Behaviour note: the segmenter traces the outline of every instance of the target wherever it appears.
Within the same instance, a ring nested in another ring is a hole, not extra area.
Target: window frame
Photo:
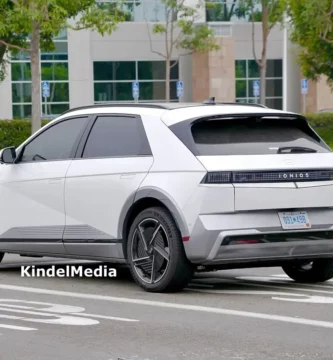
[[[122,113],[95,113],[91,116],[92,118],[89,123],[82,136],[77,149],[75,156],[73,160],[88,160],[101,159],[124,158],[131,158],[148,157],[152,157],[153,155],[151,148],[150,142],[141,116],[136,114]],[[125,117],[134,118],[139,121],[141,125],[145,135],[150,152],[150,154],[144,155],[120,156],[107,156],[101,157],[85,158],[83,157],[84,151],[92,130],[96,122],[99,117]]]
[[[34,135],[21,145],[19,152],[13,164],[23,164],[40,163],[53,162],[73,160],[75,157],[78,147],[83,136],[86,130],[91,123],[92,119],[90,114],[86,114],[84,115],[80,115],[70,116],[59,120],[46,127],[41,131]],[[72,147],[69,158],[63,159],[41,160],[26,161],[22,162],[22,158],[25,150],[27,146],[40,136],[55,126],[66,121],[74,120],[79,118],[87,118],[87,122],[85,126],[81,130],[78,134],[77,138]]]

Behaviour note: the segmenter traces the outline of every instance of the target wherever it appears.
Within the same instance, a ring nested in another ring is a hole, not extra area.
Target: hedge
[[[0,149],[10,146],[19,146],[24,140],[30,136],[31,132],[31,126],[29,120],[0,120]],[[333,113],[324,113],[320,114],[316,113],[317,114],[308,114],[306,115],[311,125],[317,132],[326,142],[329,146],[333,148]],[[43,120],[43,126],[50,120]]]

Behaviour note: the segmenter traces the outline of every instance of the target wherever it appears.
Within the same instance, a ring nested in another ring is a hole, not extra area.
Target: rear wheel
[[[304,262],[296,264],[287,264],[282,267],[285,273],[291,278],[297,282],[304,283],[310,283],[325,282],[333,277],[333,259],[322,259],[319,260]]]
[[[193,275],[194,270],[193,267],[186,257],[182,241],[180,232],[174,220],[168,211],[162,207],[152,207],[141,212],[136,218],[132,224],[129,232],[127,246],[127,257],[133,279],[145,290],[151,292],[173,292],[180,291],[187,286]]]

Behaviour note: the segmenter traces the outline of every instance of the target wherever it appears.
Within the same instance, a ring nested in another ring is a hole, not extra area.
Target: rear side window
[[[141,119],[136,117],[124,116],[99,116],[96,120],[93,126],[84,149],[83,158],[94,158],[117,157],[127,157],[151,155],[151,150],[148,141]]]
[[[330,152],[329,149],[311,129],[304,120],[261,118],[249,117],[251,118],[238,118],[227,120],[219,119],[221,120],[202,121],[192,125],[191,132],[192,138],[195,144],[196,152],[198,156],[235,155],[277,154],[279,149],[289,147],[303,147],[315,150],[318,152]]]

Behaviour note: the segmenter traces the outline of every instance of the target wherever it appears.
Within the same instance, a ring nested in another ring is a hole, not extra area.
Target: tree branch
[[[152,40],[150,31],[148,22],[146,21],[147,28],[148,34],[149,39],[150,47],[151,52],[156,54],[160,56],[165,59],[165,56],[161,53],[153,49]]]
[[[9,48],[18,50],[20,51],[24,51],[29,52],[32,50],[30,49],[26,49],[16,45],[8,43],[3,40],[0,39],[0,45],[3,45]]]
[[[254,58],[259,67],[261,67],[261,62],[258,60],[255,49],[255,29],[254,12],[254,7],[252,3],[251,5],[251,11],[252,29],[252,50]]]

